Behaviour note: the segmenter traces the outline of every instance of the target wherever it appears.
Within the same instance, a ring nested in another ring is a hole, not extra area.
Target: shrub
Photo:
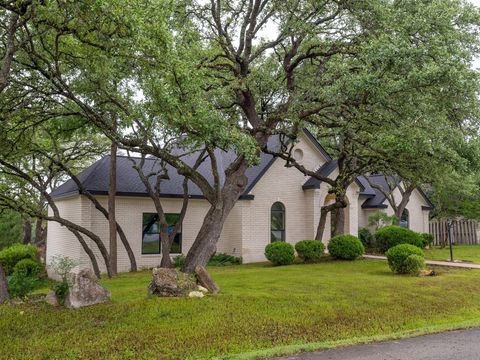
[[[54,284],[51,289],[53,290],[56,295],[58,300],[61,305],[64,305],[66,297],[68,293],[69,289],[69,285],[67,282],[63,281]]]
[[[411,269],[413,265],[412,264],[417,260],[412,259],[407,262],[406,259],[412,255],[420,256],[423,260],[424,258],[423,250],[416,246],[409,244],[399,244],[389,249],[386,253],[387,258],[389,266],[393,272],[401,274],[408,274]]]
[[[178,268],[182,267],[185,262],[185,257],[182,253],[181,255],[176,256],[173,258],[173,262],[175,267]]]
[[[59,303],[63,305],[66,297],[69,290],[70,286],[68,279],[68,274],[80,263],[66,256],[58,255],[53,256],[50,262],[50,266],[61,278],[61,282],[55,283],[51,288],[55,293],[59,301]]]
[[[421,270],[425,268],[425,261],[423,256],[417,255],[414,254],[407,257],[404,264],[405,266],[406,273],[410,274],[411,275],[417,276],[420,274]]]
[[[351,235],[337,235],[331,239],[328,245],[328,250],[331,256],[338,259],[353,260],[357,258],[362,255],[365,249],[363,245],[360,240],[356,237]]]
[[[208,263],[208,265],[213,266],[221,266],[238,265],[242,263],[242,259],[241,257],[237,257],[223,253],[218,253],[220,254],[214,254],[210,259]]]
[[[307,262],[311,262],[318,261],[322,256],[324,252],[324,246],[322,242],[317,240],[303,240],[295,243],[295,248],[300,258]]]
[[[35,277],[28,276],[22,273],[18,273],[14,272],[13,275],[7,277],[8,287],[10,295],[14,298],[18,298],[25,299],[28,294],[34,289],[38,281]]]
[[[358,233],[359,240],[361,241],[365,248],[371,248],[373,245],[373,236],[369,230],[370,229],[364,228],[359,228]]]
[[[278,241],[273,243],[268,244],[265,249],[265,255],[267,259],[275,265],[286,265],[294,263],[295,256],[294,251],[294,247],[290,244],[282,241]]]
[[[376,245],[380,251],[385,252],[389,249],[397,245],[402,244],[410,244],[418,247],[419,248],[423,248],[423,240],[421,235],[409,229],[398,226],[387,226],[376,231],[375,236]]]
[[[423,248],[425,248],[433,243],[434,239],[433,235],[429,233],[422,233],[419,235],[421,235],[423,242]]]
[[[61,277],[63,282],[67,282],[67,277],[70,272],[78,265],[78,262],[66,256],[58,255],[52,257],[50,261],[50,267]]]
[[[26,276],[34,277],[38,277],[38,276],[43,269],[42,265],[38,262],[29,258],[27,258],[19,261],[14,267],[14,273],[20,273]]]
[[[12,274],[14,270],[15,265],[21,260],[26,259],[30,259],[35,260],[36,252],[36,247],[32,245],[16,244],[1,251],[0,252],[0,262],[7,276]]]

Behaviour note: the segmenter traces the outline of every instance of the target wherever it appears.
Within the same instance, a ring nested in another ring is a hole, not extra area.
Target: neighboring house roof
[[[126,196],[147,196],[146,189],[133,166],[131,160],[125,156],[117,156],[117,195]],[[87,190],[94,195],[108,195],[110,156],[105,156],[77,176]],[[245,170],[248,181],[247,186],[240,199],[254,199],[249,193],[266,172],[276,159],[272,155],[261,153],[259,164]],[[168,174],[170,179],[162,181],[160,188],[162,197],[169,197],[174,198],[183,197],[183,176],[178,175],[177,171],[172,166],[167,166]],[[234,161],[237,156],[233,150],[225,151],[217,149],[216,154],[220,180],[223,184],[225,175],[224,170]],[[74,181],[70,179],[52,191],[51,195],[57,198],[80,193]],[[198,170],[209,182],[213,183],[210,160],[207,158],[200,166]],[[146,158],[144,166],[144,173],[149,173],[159,169],[158,161],[153,158]],[[310,133],[305,128],[304,133],[327,160],[331,160],[330,156]],[[202,191],[190,180],[189,185],[189,194],[191,198],[203,198]],[[271,136],[268,143],[268,149],[278,149],[280,141],[278,136]],[[197,159],[198,153],[182,157],[183,161],[192,166]],[[135,162],[139,163],[140,159],[136,157]],[[151,178],[152,186],[155,180]]]
[[[362,204],[362,208],[367,209],[371,209],[386,208],[389,206],[384,203],[386,199],[385,195],[378,189],[372,188],[375,192],[375,196],[369,198]],[[368,180],[373,184],[379,186],[384,189],[388,190],[389,188],[388,183],[393,183],[398,184],[398,180],[391,176],[377,175],[370,175],[366,180],[368,184]],[[420,194],[427,204],[427,206],[422,206],[422,210],[429,210],[433,209],[433,205],[427,196],[419,186],[417,190]]]

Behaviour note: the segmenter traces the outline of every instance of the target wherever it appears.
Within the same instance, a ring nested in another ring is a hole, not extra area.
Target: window
[[[400,226],[405,228],[409,228],[409,213],[407,209],[404,209],[402,213],[402,215],[400,221]]]
[[[281,241],[285,241],[285,208],[283,204],[279,202],[277,202],[272,205],[271,210],[271,242]]]
[[[142,234],[142,254],[161,254],[160,231],[160,224],[158,214],[154,213],[143,213]],[[170,253],[181,253],[182,230],[181,225],[173,241]],[[173,227],[179,219],[180,215],[178,214],[165,214],[168,227],[167,231],[170,233],[173,231]]]

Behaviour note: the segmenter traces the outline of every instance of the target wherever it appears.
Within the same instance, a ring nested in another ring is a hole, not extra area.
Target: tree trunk
[[[340,200],[328,205],[322,206],[321,210],[321,214],[317,228],[316,237],[315,235],[315,240],[322,240],[326,224],[327,217],[328,213],[332,211],[336,211],[338,209],[344,209],[345,206],[343,201]],[[336,219],[336,227],[341,226],[343,232],[344,224],[340,224],[338,219]],[[338,230],[336,228],[335,235],[339,234],[338,233]]]
[[[114,277],[117,273],[117,233],[116,218],[115,213],[116,179],[116,160],[117,146],[115,142],[112,142],[111,146],[110,159],[110,176],[109,181],[108,204],[109,235],[109,239],[110,261],[112,274]]]
[[[35,230],[35,240],[34,240],[36,245],[41,244],[43,236],[43,227],[42,229],[43,223],[43,219],[39,218],[36,219]]]
[[[0,263],[0,304],[4,303],[4,302],[9,300],[9,295],[7,283],[4,271]]]
[[[32,224],[30,219],[24,219],[23,224],[23,228],[24,232],[23,237],[23,244],[31,244],[32,242]]]
[[[160,267],[165,268],[173,268],[174,266],[171,260],[170,255],[170,251],[173,241],[170,237],[166,229],[162,229],[160,236],[161,248],[162,257],[161,260]]]
[[[209,260],[216,252],[216,245],[221,233],[226,218],[224,209],[212,206],[205,217],[201,227],[193,244],[188,253],[184,264],[182,268],[182,272],[193,273],[197,266],[206,266]]]
[[[206,266],[211,256],[215,254],[216,249],[216,245],[220,236],[225,222],[230,212],[238,199],[245,189],[248,182],[245,172],[248,167],[248,163],[243,159],[231,172],[226,171],[226,176],[224,185],[219,195],[217,202],[211,206],[206,215],[195,240],[187,255],[185,262],[182,268],[182,272],[193,273],[197,266]]]
[[[334,235],[341,235],[345,234],[345,209],[346,208],[342,207],[334,210],[336,212],[335,221],[335,230]]]
[[[325,206],[324,205],[321,209],[321,213],[319,221],[317,228],[315,239],[316,240],[322,241],[325,228],[326,224],[327,216],[329,212]]]
[[[394,222],[395,222],[395,225],[399,225],[401,220],[402,215],[408,204],[411,196],[415,188],[416,187],[410,186],[404,191],[402,195],[402,199],[398,206],[395,210],[395,214],[396,218]]]

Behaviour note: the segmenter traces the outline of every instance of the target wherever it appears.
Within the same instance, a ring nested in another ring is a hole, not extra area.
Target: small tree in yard
[[[376,228],[375,229],[375,231],[382,227],[388,226],[393,224],[397,221],[395,220],[397,219],[395,215],[390,216],[383,211],[379,210],[380,211],[376,211],[368,217],[368,226]]]
[[[55,284],[52,288],[56,295],[60,303],[63,305],[65,299],[69,289],[70,285],[68,281],[68,275],[75,267],[79,265],[76,261],[68,257],[64,256],[57,255],[52,257],[50,264],[51,269],[60,276],[61,280],[60,282]]]

